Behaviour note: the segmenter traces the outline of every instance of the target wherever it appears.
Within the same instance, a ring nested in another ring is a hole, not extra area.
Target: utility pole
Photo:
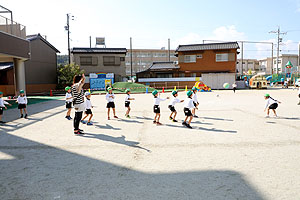
[[[274,45],[272,42],[272,55],[271,60],[272,58],[271,65],[271,72],[273,76],[273,69],[274,71],[273,64],[273,55],[274,57],[273,53],[274,55],[273,48],[274,50]],[[267,57],[267,59],[268,59],[268,58]],[[268,63],[268,62],[267,61],[267,63]]]
[[[132,39],[130,36],[130,60],[131,74],[131,81],[133,76],[132,69]]]
[[[67,17],[67,25],[65,27],[66,32],[67,30],[68,40],[68,61],[69,65],[71,63],[70,50],[70,26],[69,22],[70,18],[70,15],[68,12]],[[74,16],[71,16],[72,18],[72,20],[74,20]]]
[[[281,35],[287,34],[287,32],[280,32],[280,26],[277,27],[279,28],[275,31],[271,31],[268,33],[276,33],[277,35],[277,51],[276,66],[276,74],[278,74],[278,68],[279,70],[278,64],[279,59],[280,45],[281,41],[282,43],[282,38],[280,38],[280,34]],[[273,60],[272,61],[273,63]]]
[[[243,77],[243,42],[241,42],[241,74]]]
[[[170,37],[168,40],[168,60],[170,63]]]

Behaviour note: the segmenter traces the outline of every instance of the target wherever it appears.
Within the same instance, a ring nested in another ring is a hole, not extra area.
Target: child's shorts
[[[192,116],[192,113],[190,109],[188,108],[184,108],[185,117],[186,116]]]
[[[66,108],[68,109],[72,108],[72,102],[66,102]]]
[[[159,105],[154,105],[154,109],[153,107],[154,111],[154,113],[160,114],[158,113],[160,113],[160,109]]]
[[[114,102],[108,102],[107,104],[107,108],[115,108],[115,106]]]
[[[197,103],[195,102],[193,102],[194,106],[197,107]]]
[[[299,97],[300,99],[300,94],[298,95]]]
[[[169,108],[171,112],[176,112],[176,110],[174,106],[170,105],[167,107]]]
[[[18,104],[18,109],[22,109],[26,108],[26,104]]]
[[[2,107],[0,107],[0,115],[3,115],[4,108]]]
[[[270,109],[274,109],[275,110],[278,106],[278,104],[276,103],[274,103],[270,105],[269,108]]]
[[[86,109],[85,114],[92,114],[92,110],[90,109]]]
[[[129,101],[125,101],[125,107],[129,107],[130,106],[130,102]]]

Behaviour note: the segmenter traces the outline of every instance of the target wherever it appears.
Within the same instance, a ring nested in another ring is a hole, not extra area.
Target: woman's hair
[[[77,83],[82,79],[82,75],[75,75],[73,79],[73,84]]]

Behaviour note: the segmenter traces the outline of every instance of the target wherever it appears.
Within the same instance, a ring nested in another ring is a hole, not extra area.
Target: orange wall
[[[10,95],[14,95],[15,91],[13,90],[15,90],[14,85],[0,85],[0,91],[4,93],[4,96]]]
[[[179,61],[180,71],[202,72],[228,72],[235,73],[236,67],[236,52],[238,52],[234,49],[230,49],[232,50],[227,50],[219,51],[211,50],[192,52],[178,52],[178,56],[183,55],[189,55],[202,54],[202,58],[198,58],[196,59],[196,63],[186,63]],[[235,53],[235,61],[221,62],[216,62],[216,54],[218,54],[219,53]]]

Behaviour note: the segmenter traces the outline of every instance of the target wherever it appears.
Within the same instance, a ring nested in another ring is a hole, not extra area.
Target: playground
[[[1,199],[74,199],[154,199],[243,199],[298,200],[300,196],[300,173],[299,169],[300,157],[300,115],[296,90],[274,88],[266,90],[237,90],[235,94],[230,90],[198,92],[199,108],[196,112],[199,118],[194,118],[191,125],[194,129],[187,129],[180,124],[184,116],[182,104],[176,104],[178,123],[171,122],[168,118],[170,112],[167,107],[168,101],[161,103],[161,126],[153,125],[153,98],[151,93],[131,94],[136,100],[131,103],[131,119],[125,118],[124,94],[116,94],[116,112],[120,119],[107,120],[105,95],[92,95],[94,126],[79,125],[87,133],[82,136],[73,136],[73,122],[65,119],[65,105],[64,99],[59,98],[28,105],[29,119],[19,119],[18,109],[10,109],[4,112],[4,120],[10,122],[0,126],[0,193]],[[264,108],[265,104],[263,96],[266,92],[283,103],[277,108],[278,118],[265,118]],[[171,92],[160,93],[161,97],[171,97]],[[179,99],[186,98],[184,90],[179,92]]]

